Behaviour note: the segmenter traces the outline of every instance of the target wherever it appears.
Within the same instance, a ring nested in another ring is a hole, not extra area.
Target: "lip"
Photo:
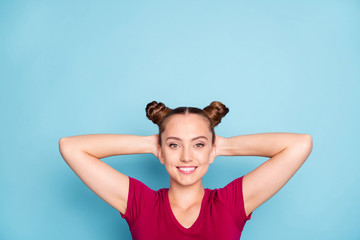
[[[197,168],[197,166],[179,166],[177,167],[176,167],[180,173],[185,174],[192,174]]]

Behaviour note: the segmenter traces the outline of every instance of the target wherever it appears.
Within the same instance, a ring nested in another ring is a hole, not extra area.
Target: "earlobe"
[[[163,153],[161,149],[161,146],[159,145],[157,146],[158,150],[158,159],[160,160],[161,164],[164,164],[164,160]]]

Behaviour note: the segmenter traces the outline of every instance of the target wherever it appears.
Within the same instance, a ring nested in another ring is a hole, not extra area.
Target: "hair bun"
[[[207,115],[211,122],[212,127],[214,127],[218,125],[221,121],[221,120],[229,111],[229,109],[222,103],[218,101],[212,101],[211,104],[203,109],[204,113]]]
[[[152,101],[152,102],[147,104],[146,109],[146,114],[147,118],[151,120],[151,121],[159,126],[164,118],[169,112],[171,109],[167,107],[162,103],[160,102]]]

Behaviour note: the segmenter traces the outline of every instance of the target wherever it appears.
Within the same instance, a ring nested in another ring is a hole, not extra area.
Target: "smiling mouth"
[[[193,166],[188,166],[190,167],[177,167],[177,169],[178,169],[180,173],[186,174],[190,174],[194,172],[195,171],[197,167]]]

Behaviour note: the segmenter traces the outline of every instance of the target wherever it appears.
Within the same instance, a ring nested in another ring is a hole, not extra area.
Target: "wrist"
[[[223,155],[228,156],[232,155],[232,145],[231,138],[226,138],[225,140],[224,138],[223,145],[223,149],[222,147]]]
[[[216,150],[217,154],[216,155],[218,156],[223,155],[227,155],[228,144],[229,140],[228,138],[220,137],[221,136],[216,136]]]
[[[158,138],[158,134],[153,135],[145,136],[146,146],[147,146],[146,149],[147,153],[151,153],[155,155],[156,156],[157,156],[157,152]]]

